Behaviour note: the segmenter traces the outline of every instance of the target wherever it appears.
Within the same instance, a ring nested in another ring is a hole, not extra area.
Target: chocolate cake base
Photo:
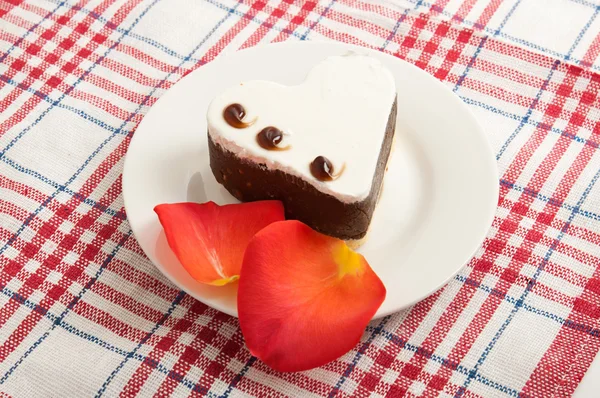
[[[330,195],[317,190],[314,186],[300,178],[280,171],[268,169],[265,164],[260,164],[241,158],[214,142],[208,133],[208,140],[211,169],[217,181],[225,187],[234,197],[243,202],[272,199],[281,200],[284,205],[287,219],[295,219],[303,222],[319,232],[347,241],[357,246],[364,241],[377,203],[393,141],[396,123],[397,103],[394,101],[388,120],[385,137],[380,152],[377,165],[369,195],[363,200],[352,203],[345,203]]]

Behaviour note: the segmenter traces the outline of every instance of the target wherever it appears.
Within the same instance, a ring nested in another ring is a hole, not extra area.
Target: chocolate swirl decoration
[[[274,150],[279,151],[288,150],[291,146],[289,145],[282,147],[277,146],[281,143],[284,133],[276,127],[270,126],[264,128],[257,134],[256,139],[257,143],[263,148],[269,150]]]
[[[333,165],[330,160],[323,156],[318,156],[311,162],[310,167],[311,174],[320,181],[331,181],[337,179],[344,172],[345,168],[345,163],[339,172],[334,173],[334,169]]]
[[[246,115],[246,111],[244,107],[240,104],[235,103],[226,107],[223,112],[223,117],[227,123],[231,126],[235,128],[242,129],[251,126],[256,120],[256,118],[248,122],[243,121]]]

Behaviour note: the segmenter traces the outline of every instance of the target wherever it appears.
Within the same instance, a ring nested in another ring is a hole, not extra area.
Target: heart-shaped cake
[[[312,69],[303,83],[296,86],[288,86],[266,81],[248,81],[228,89],[213,100],[208,111],[208,137],[211,168],[218,182],[240,201],[276,199],[283,201],[287,219],[298,219],[320,232],[345,240],[354,247],[362,243],[367,233],[383,182],[383,178],[393,142],[396,114],[396,91],[394,77],[377,59],[363,55],[350,54],[327,58]]]

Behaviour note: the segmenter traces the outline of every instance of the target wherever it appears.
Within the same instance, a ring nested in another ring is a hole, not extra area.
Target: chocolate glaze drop
[[[318,156],[311,162],[310,167],[311,174],[317,179],[321,181],[331,181],[337,178],[342,174],[345,169],[345,163],[342,167],[340,171],[336,174],[334,174],[334,169],[333,165],[330,160],[323,156]]]
[[[269,150],[286,150],[290,148],[290,146],[282,147],[277,146],[282,142],[283,136],[283,132],[277,128],[272,126],[268,126],[270,127],[266,127],[259,132],[256,137],[257,143],[263,148]]]
[[[231,126],[235,128],[242,129],[248,127],[254,123],[255,119],[249,122],[244,122],[243,119],[245,118],[246,114],[245,108],[241,105],[236,103],[230,105],[225,108],[223,112],[223,116],[226,122]]]

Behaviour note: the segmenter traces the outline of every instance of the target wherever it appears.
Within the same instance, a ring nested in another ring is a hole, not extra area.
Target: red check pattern
[[[0,3],[0,386],[2,396],[191,396],[468,397],[560,397],[572,394],[600,347],[600,105],[599,100],[600,4],[590,0],[429,0],[369,1],[365,0],[292,1],[174,0],[86,0],[73,4],[55,0],[11,0]],[[370,325],[357,348],[319,369],[295,374],[276,374],[247,352],[236,320],[212,310],[176,289],[157,272],[132,237],[123,206],[120,177],[129,140],[149,107],[181,76],[223,54],[254,45],[287,40],[336,40],[379,49],[411,62],[446,83],[468,104],[486,129],[497,156],[501,176],[499,205],[493,225],[480,250],[451,282],[417,305]],[[543,6],[556,12],[539,12]]]

